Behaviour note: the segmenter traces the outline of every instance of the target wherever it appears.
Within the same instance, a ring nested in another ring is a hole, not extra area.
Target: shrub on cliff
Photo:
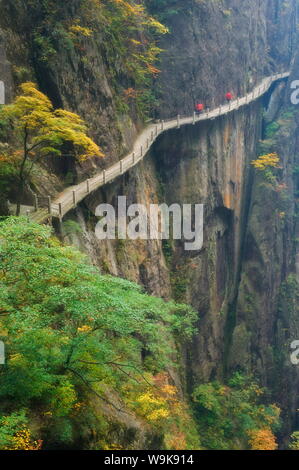
[[[197,386],[193,394],[194,406],[203,446],[208,449],[221,450],[241,450],[252,449],[275,450],[277,446],[273,431],[278,430],[280,410],[276,405],[268,405],[264,404],[263,396],[265,392],[252,378],[236,373],[226,386],[217,382]]]

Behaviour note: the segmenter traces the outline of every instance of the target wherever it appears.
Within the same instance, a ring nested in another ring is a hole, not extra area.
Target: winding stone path
[[[258,99],[268,91],[273,83],[277,81],[288,77],[291,73],[287,72],[278,74],[266,78],[249,93],[245,96],[234,100],[228,104],[222,105],[212,110],[207,110],[200,115],[193,114],[192,116],[182,117],[178,116],[174,119],[170,119],[156,124],[150,124],[139,134],[134,143],[132,151],[121,160],[105,170],[75,186],[67,187],[54,202],[49,201],[48,209],[41,209],[35,208],[35,212],[30,213],[30,219],[38,222],[42,222],[51,216],[61,219],[81,201],[91,193],[127,171],[143,159],[159,135],[171,129],[177,128],[187,125],[194,125],[198,122],[214,119],[227,114]]]

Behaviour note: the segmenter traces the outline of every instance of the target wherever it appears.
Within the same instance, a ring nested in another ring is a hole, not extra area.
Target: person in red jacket
[[[203,113],[202,112],[204,109],[204,105],[201,103],[197,103],[195,107],[195,110],[197,114]]]
[[[228,92],[228,94],[227,92],[225,96],[227,101],[228,102],[232,101],[233,97],[233,94],[231,92]]]

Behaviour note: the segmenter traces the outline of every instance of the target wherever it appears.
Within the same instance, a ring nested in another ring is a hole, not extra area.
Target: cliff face
[[[264,138],[262,118],[263,108],[267,109],[266,120],[268,124],[278,119],[288,105],[285,101],[286,85],[282,82],[262,100],[232,115],[214,122],[170,132],[161,137],[143,163],[100,194],[94,196],[86,203],[92,211],[99,202],[115,202],[115,195],[128,195],[128,202],[205,203],[205,224],[204,247],[200,253],[187,254],[179,243],[164,247],[156,242],[97,243],[90,230],[88,237],[92,236],[93,259],[114,274],[127,277],[145,285],[146,289],[153,294],[188,301],[199,311],[199,334],[194,340],[192,349],[186,352],[183,383],[191,386],[195,382],[227,377],[236,369],[258,376],[284,410],[285,425],[282,434],[289,433],[293,425],[297,401],[298,372],[289,361],[289,347],[298,330],[296,319],[296,296],[294,284],[296,223],[294,199],[294,174],[297,136],[297,129],[288,122],[282,126],[273,149],[281,158],[283,167],[279,184],[287,186],[281,193],[263,182],[259,174],[254,172],[248,163],[258,155],[260,139]],[[265,75],[269,75],[276,68],[288,69],[293,47],[294,30],[287,27],[293,23],[293,5],[278,11],[272,4],[242,5],[242,11],[230,1],[231,14],[224,13],[212,4],[207,5],[191,3],[189,7],[171,19],[172,38],[166,38],[163,46],[166,50],[160,80],[162,94],[161,115],[168,116],[182,110],[188,113],[198,95],[212,104],[221,102],[221,97],[228,87],[241,94]],[[237,41],[224,47],[226,35],[231,38],[232,30]],[[220,20],[231,24],[230,28],[219,28]],[[203,22],[204,12],[216,20]],[[216,63],[220,67],[221,73],[211,72]],[[208,52],[210,45],[217,55]],[[243,26],[236,32],[239,20]],[[197,28],[204,23],[208,28]]]
[[[263,137],[262,114],[263,104],[266,108],[270,94],[263,103],[258,102],[227,117],[208,123],[172,131],[159,139],[152,151],[138,167],[88,199],[73,216],[83,226],[83,236],[71,235],[70,240],[88,252],[91,259],[105,271],[141,283],[150,294],[192,303],[199,313],[199,332],[194,339],[192,347],[184,352],[181,376],[172,375],[176,385],[190,391],[195,383],[228,378],[236,370],[255,375],[271,391],[272,397],[283,409],[283,437],[290,433],[294,422],[297,403],[298,370],[290,363],[290,344],[299,334],[297,322],[295,269],[297,224],[295,198],[297,176],[293,171],[296,166],[297,125],[283,122],[274,150],[280,155],[283,167],[280,171],[280,188],[274,188],[252,169],[250,163],[258,155],[258,142]],[[97,205],[104,202],[117,206],[116,195],[126,195],[129,203],[141,203],[148,207],[150,203],[203,203],[205,207],[204,226],[204,246],[200,252],[185,252],[181,242],[162,243],[157,241],[129,241],[99,242],[94,234],[96,220],[92,216]],[[286,85],[280,84],[277,89],[275,120],[283,111],[283,102]],[[272,102],[269,114],[275,108]]]
[[[240,2],[236,0],[213,1],[211,2],[188,0],[182,4],[179,0],[172,2],[173,10],[177,10],[177,14],[171,14],[165,18],[172,34],[164,37],[162,45],[166,52],[162,56],[162,71],[157,86],[160,92],[161,105],[159,109],[162,116],[190,113],[196,102],[200,101],[211,107],[222,103],[224,94],[231,90],[236,95],[242,96],[263,77],[271,75],[274,70],[287,69],[294,51],[296,26],[295,21],[296,1],[286,3],[271,1],[247,0]]]
[[[231,318],[230,328],[231,334],[228,362],[229,369],[240,368],[259,375],[272,392],[285,411],[284,419],[285,429],[289,430],[295,422],[295,415],[298,404],[298,368],[290,363],[290,345],[298,336],[298,270],[296,264],[298,245],[298,153],[298,109],[290,103],[291,83],[298,75],[298,58],[296,58],[290,79],[283,94],[277,95],[273,94],[265,117],[268,122],[267,144],[270,151],[276,151],[282,161],[278,176],[279,184],[274,181],[266,181],[257,174],[253,181],[252,192],[242,260],[241,275],[235,311]],[[271,122],[276,124],[275,131],[270,134]]]
[[[2,13],[0,24],[3,52],[7,59],[3,77],[6,83],[8,103],[16,91],[16,86],[25,81],[36,81],[43,92],[47,94],[56,107],[61,107],[77,113],[88,123],[90,134],[102,148],[106,156],[105,160],[95,159],[76,166],[71,159],[65,158],[58,162],[49,161],[48,166],[60,178],[61,188],[65,185],[83,178],[102,167],[109,166],[129,149],[132,141],[141,125],[140,120],[135,110],[129,109],[124,100],[123,93],[126,86],[130,86],[130,79],[119,50],[126,46],[119,43],[120,37],[113,37],[114,30],[110,32],[107,18],[96,17],[97,10],[92,11],[92,1],[76,0],[62,4],[55,1],[37,2],[10,1],[1,1]],[[91,26],[79,34],[72,33],[72,28],[82,24]]]
[[[271,122],[282,118],[283,106],[287,108],[284,83],[280,85],[263,99],[228,116],[192,127],[185,127],[162,135],[144,160],[128,173],[86,199],[67,219],[77,220],[83,231],[67,235],[66,225],[62,227],[65,237],[88,253],[92,261],[105,272],[139,282],[153,295],[190,302],[199,312],[199,332],[189,350],[184,352],[181,375],[172,374],[176,384],[187,391],[196,382],[227,378],[236,369],[257,375],[270,389],[287,416],[285,432],[290,431],[297,404],[298,371],[288,362],[289,344],[299,334],[293,278],[295,266],[297,230],[295,200],[299,177],[294,172],[298,134],[296,119],[282,124],[273,150],[281,156],[282,166],[279,184],[286,185],[281,192],[266,184],[250,165],[250,160],[257,158],[259,141],[263,138],[263,109],[268,108],[266,119]],[[154,13],[162,14],[172,32],[162,40],[161,74],[155,85],[160,102],[157,112],[162,117],[193,112],[194,102],[201,100],[211,107],[223,102],[224,93],[229,90],[240,96],[250,89],[263,77],[281,69],[288,70],[294,51],[297,1],[286,2],[250,0],[203,1],[172,1],[172,14],[158,7],[155,1],[146,2]],[[58,42],[58,55],[44,67],[36,62],[26,31],[22,34],[24,24],[30,27],[31,17],[22,2],[8,3],[0,23],[4,31],[3,39],[15,81],[10,78],[10,69],[5,66],[5,78],[13,89],[19,75],[37,79],[42,89],[59,105],[80,113],[91,125],[93,136],[108,154],[103,164],[107,166],[128,148],[139,127],[138,118],[118,112],[116,96],[111,83],[100,36],[84,45],[86,62],[78,52],[67,50]],[[126,195],[129,203],[201,203],[205,205],[204,232],[204,246],[200,252],[185,252],[181,243],[162,243],[158,241],[98,241],[95,236],[95,207],[102,202],[116,204],[116,197]],[[98,163],[76,169],[79,178],[88,175]],[[58,175],[74,170],[67,161],[63,168],[54,169]],[[295,62],[293,74],[299,69]],[[13,15],[18,19],[13,26]]]

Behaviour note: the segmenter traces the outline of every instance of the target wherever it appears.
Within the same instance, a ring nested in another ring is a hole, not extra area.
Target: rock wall
[[[299,336],[296,284],[293,279],[296,274],[296,240],[298,229],[295,200],[298,189],[298,176],[293,174],[297,164],[298,133],[296,121],[282,126],[275,149],[281,158],[280,183],[282,189],[274,189],[250,166],[250,160],[257,158],[259,141],[263,136],[262,110],[269,104],[268,112],[275,120],[284,112],[283,99],[289,84],[281,84],[265,98],[228,116],[209,122],[170,131],[158,139],[152,150],[138,166],[88,198],[69,218],[76,220],[83,228],[83,234],[70,235],[69,240],[87,252],[92,261],[104,271],[142,284],[150,294],[191,303],[198,312],[199,332],[194,339],[193,344],[183,355],[180,376],[174,375],[173,380],[188,393],[195,383],[228,378],[234,371],[239,370],[259,378],[270,391],[271,396],[283,409],[282,439],[289,435],[294,426],[298,399],[299,370],[290,363],[290,343]],[[95,207],[101,203],[110,203],[116,208],[119,195],[126,195],[129,204],[138,202],[147,206],[152,203],[204,204],[204,244],[201,252],[184,251],[183,242],[142,241],[98,241],[95,236]]]
[[[271,75],[275,71],[288,69],[293,54],[295,50],[297,6],[295,1],[286,2],[251,0],[245,0],[241,2],[237,0],[205,1],[187,0],[183,2],[172,1],[172,10],[177,10],[177,14],[170,14],[165,18],[172,34],[164,37],[162,45],[166,52],[162,56],[161,73],[157,85],[161,104],[159,109],[161,116],[170,116],[192,112],[196,102],[204,102],[208,108],[223,103],[225,92],[230,91],[237,95],[242,96],[249,90],[263,77]]]
[[[102,190],[86,199],[84,203],[85,216],[80,215],[80,219],[88,220],[88,214],[94,214],[97,205],[104,202],[117,206],[116,196],[126,195],[129,203],[141,203],[148,207],[150,203],[204,204],[204,245],[202,251],[185,251],[181,241],[166,244],[159,241],[97,241],[94,232],[96,221],[91,217],[88,224],[84,223],[84,236],[79,245],[87,250],[94,262],[112,274],[125,277],[143,284],[148,291],[155,295],[190,302],[199,312],[199,336],[195,338],[192,353],[192,374],[196,379],[205,380],[223,376],[223,358],[225,347],[225,327],[230,307],[235,298],[240,267],[240,258],[246,214],[248,193],[250,189],[249,162],[256,154],[256,144],[261,134],[261,103],[255,103],[250,107],[233,113],[229,116],[194,126],[187,126],[161,136],[148,156],[133,170]]]
[[[231,318],[231,335],[228,368],[232,370],[239,368],[260,377],[264,385],[268,387],[285,412],[282,434],[287,433],[296,425],[296,413],[298,406],[298,388],[299,382],[298,367],[292,365],[290,357],[290,344],[299,337],[298,310],[298,274],[296,270],[296,255],[298,248],[298,108],[290,103],[290,84],[299,74],[298,58],[296,58],[290,79],[283,93],[272,97],[266,117],[279,126],[273,138],[272,150],[280,156],[279,185],[274,187],[257,174],[254,180],[244,247],[242,258],[241,275],[235,311]]]

